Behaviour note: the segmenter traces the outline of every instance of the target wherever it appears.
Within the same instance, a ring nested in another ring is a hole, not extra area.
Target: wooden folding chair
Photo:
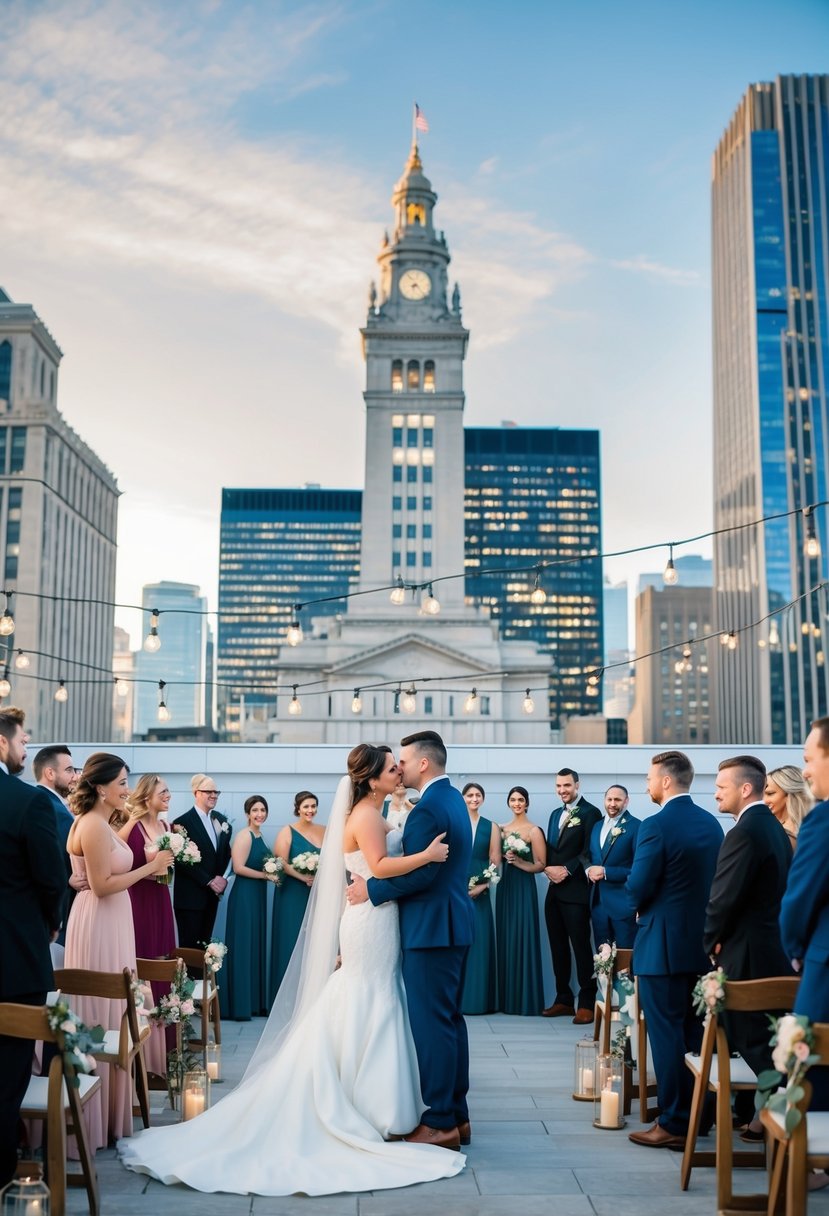
[[[101,1087],[101,1079],[95,1075],[77,1074],[71,1064],[63,1059],[63,1035],[51,1031],[45,1007],[0,1003],[0,1034],[12,1037],[57,1044],[58,1050],[51,1061],[47,1075],[31,1077],[20,1111],[21,1117],[45,1122],[47,1131],[46,1166],[51,1197],[51,1216],[64,1216],[66,1208],[66,1189],[68,1185],[86,1187],[90,1216],[98,1216],[100,1208],[97,1175],[87,1136],[83,1108]],[[67,1134],[73,1134],[76,1140],[81,1168],[81,1174],[67,1171]]]
[[[638,996],[638,983],[634,977],[636,1014],[635,1034],[631,1035],[635,1067],[633,1077],[633,1085],[638,1097],[641,1123],[647,1123],[655,1117],[656,1111],[650,1109],[649,1099],[656,1095],[656,1081],[651,1064],[646,1021]],[[618,975],[631,970],[633,951],[629,949],[618,949],[608,979],[607,991],[610,995],[610,1018],[607,1017],[607,1001],[597,1001],[594,1022],[594,1040],[602,1039],[600,1051],[604,1054],[609,1053],[611,1040],[611,1022],[619,1023],[618,1002],[613,1000],[614,983]],[[629,1113],[631,1104],[631,1094],[625,1093],[625,1113]]]
[[[95,997],[124,1002],[124,1011],[119,1029],[106,1029],[101,1047],[92,1054],[97,1061],[120,1068],[128,1074],[138,1098],[138,1108],[145,1128],[150,1127],[148,1080],[142,1045],[150,1036],[151,1026],[139,1024],[132,984],[133,975],[128,967],[121,971],[112,973],[78,969],[60,969],[55,971],[55,985],[61,993],[71,996]]]
[[[606,997],[602,999],[597,999],[594,1008],[594,1020],[593,1037],[594,1041],[602,1040],[601,1049],[603,1054],[610,1052],[611,1022],[619,1022],[618,1001],[614,1001],[614,980],[620,972],[630,971],[633,950],[618,948],[610,972],[607,977]]]
[[[196,948],[177,947],[168,957],[181,959],[186,965],[189,977],[195,981],[193,998],[200,1015],[201,1030],[198,1037],[191,1037],[190,1045],[203,1051],[205,1070],[207,1067],[207,1052],[209,1040],[209,1028],[212,1023],[214,1040],[217,1045],[221,1045],[221,1023],[219,1003],[219,992],[215,976],[205,966],[204,951]]]
[[[790,1134],[785,1131],[784,1114],[764,1109],[759,1114],[767,1134],[770,1150],[768,1157],[769,1177],[769,1192],[766,1210],[769,1216],[779,1210],[779,1200],[785,1195],[785,1216],[802,1216],[806,1212],[808,1188],[806,1179],[810,1170],[817,1169],[829,1170],[829,1111],[808,1111],[813,1095],[808,1073],[803,1083],[804,1096],[797,1106],[802,1115],[800,1121]],[[829,1023],[813,1023],[814,1053],[821,1057],[821,1063],[829,1061]]]
[[[693,1166],[717,1167],[717,1211],[721,1214],[750,1211],[765,1211],[767,1195],[733,1195],[733,1168],[763,1168],[763,1154],[755,1151],[734,1151],[731,1102],[732,1092],[756,1089],[756,1075],[741,1055],[733,1056],[720,1018],[714,1013],[707,1015],[699,1057],[687,1052],[685,1062],[695,1079],[688,1133],[680,1173],[681,1189],[687,1191]],[[799,981],[796,977],[773,977],[751,981],[730,981],[725,984],[725,1010],[736,1013],[773,1011],[793,1007]],[[715,1150],[696,1150],[705,1099],[710,1092],[716,1096],[716,1131]]]
[[[182,960],[174,958],[156,959],[136,958],[136,975],[141,982],[161,984],[168,986],[172,985]],[[149,1090],[168,1091],[167,1076],[156,1078],[154,1073],[149,1082]],[[181,1051],[182,1044],[181,1027],[178,1023],[175,1027],[177,1050]]]

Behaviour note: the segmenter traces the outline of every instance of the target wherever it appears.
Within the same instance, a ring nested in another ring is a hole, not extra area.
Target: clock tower
[[[449,252],[444,234],[434,228],[433,214],[437,196],[424,172],[416,142],[393,193],[394,227],[392,239],[386,232],[379,256],[379,291],[371,284],[368,315],[362,334],[366,373],[366,461],[359,588],[366,590],[397,581],[420,584],[449,575],[459,576],[439,585],[441,611],[464,610],[464,503],[463,366],[469,334],[462,324],[459,288],[448,297]],[[351,602],[350,611],[356,609],[360,599]]]

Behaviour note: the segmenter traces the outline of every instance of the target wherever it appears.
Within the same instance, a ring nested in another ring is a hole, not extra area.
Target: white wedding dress
[[[278,1196],[298,1193],[317,1195],[387,1189],[453,1176],[465,1166],[464,1155],[432,1146],[384,1141],[387,1134],[408,1132],[418,1124],[423,1110],[415,1050],[409,1024],[400,966],[400,940],[396,902],[376,907],[369,902],[344,908],[339,931],[342,966],[330,975],[309,1010],[291,1024],[276,1054],[244,1077],[242,1083],[203,1115],[180,1125],[143,1131],[117,1145],[122,1161],[129,1169],[149,1174],[167,1184],[182,1182],[200,1191]],[[371,874],[361,852],[345,854],[348,869],[367,878]]]

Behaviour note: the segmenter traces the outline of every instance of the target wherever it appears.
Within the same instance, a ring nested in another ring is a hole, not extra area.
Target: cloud
[[[698,271],[681,269],[665,265],[643,254],[639,254],[633,258],[616,260],[612,260],[610,264],[615,268],[642,275],[653,280],[669,283],[676,286],[698,286],[702,281],[702,277]]]

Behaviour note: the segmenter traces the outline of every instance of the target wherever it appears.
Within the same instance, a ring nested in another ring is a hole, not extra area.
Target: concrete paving
[[[169,1187],[123,1169],[112,1150],[97,1153],[103,1216],[298,1216],[573,1216],[709,1216],[716,1211],[714,1169],[695,1169],[688,1192],[682,1193],[679,1184],[680,1154],[633,1146],[625,1133],[639,1128],[636,1106],[625,1131],[608,1132],[592,1128],[593,1105],[572,1100],[574,1045],[584,1032],[567,1020],[497,1016],[468,1018],[471,1052],[470,1112],[474,1135],[464,1172],[453,1179],[388,1191],[314,1198],[299,1196],[281,1198],[204,1195],[181,1186]],[[263,1025],[262,1019],[247,1023],[223,1023],[223,1064],[225,1083],[213,1087],[213,1100],[217,1102],[243,1072]],[[765,1171],[738,1170],[735,1189],[743,1194],[765,1191]],[[153,1123],[171,1123],[174,1119],[161,1093],[153,1094]],[[810,1196],[810,1212],[829,1215],[829,1190]],[[87,1211],[85,1191],[71,1190],[67,1210],[73,1214]],[[262,1127],[262,1152],[278,1148],[278,1132]],[[714,1147],[712,1136],[703,1145]]]

